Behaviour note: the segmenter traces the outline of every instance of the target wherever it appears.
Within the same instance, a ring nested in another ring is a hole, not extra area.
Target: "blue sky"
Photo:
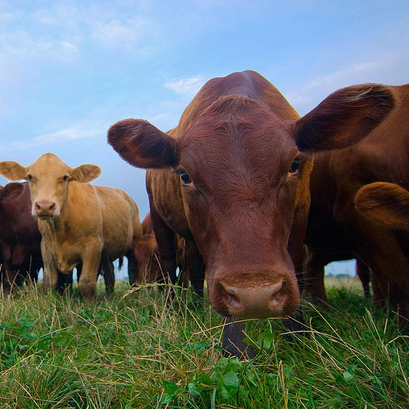
[[[373,82],[396,85],[408,83],[409,63],[409,4],[408,0],[382,1],[348,1],[174,0],[0,0],[0,160],[13,160],[27,166],[45,152],[54,152],[72,168],[86,162],[101,166],[102,174],[94,183],[122,188],[133,196],[139,206],[142,218],[148,211],[148,203],[144,185],[145,171],[133,168],[122,160],[106,142],[106,130],[115,122],[128,117],[145,118],[164,131],[176,126],[183,110],[200,87],[211,78],[247,69],[257,70],[276,86],[302,116],[313,108],[330,93],[341,87],[358,83]],[[7,181],[0,177],[0,185]]]

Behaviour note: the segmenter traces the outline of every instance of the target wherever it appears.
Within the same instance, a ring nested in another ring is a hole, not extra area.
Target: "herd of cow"
[[[208,303],[232,323],[225,327],[225,348],[235,354],[234,345],[242,352],[242,327],[235,321],[244,318],[284,317],[291,328],[301,327],[300,297],[303,289],[322,302],[327,302],[324,285],[324,266],[332,261],[356,258],[357,272],[364,282],[371,281],[374,302],[381,304],[388,302],[398,314],[400,326],[404,328],[409,317],[409,191],[409,86],[358,85],[337,90],[302,118],[274,86],[254,71],[244,71],[208,81],[184,111],[178,125],[166,134],[145,120],[127,119],[110,126],[107,142],[131,165],[147,169],[146,185],[151,211],[141,224],[137,204],[122,190],[89,184],[101,173],[96,165],[85,165],[72,169],[53,154],[44,154],[27,168],[9,160],[0,163],[0,174],[10,180],[25,180],[29,183],[10,183],[0,189],[0,240],[3,289],[9,290],[22,284],[26,277],[36,278],[39,269],[43,267],[43,289],[62,289],[72,282],[72,269],[77,268],[79,289],[86,303],[94,301],[98,274],[103,274],[108,294],[113,291],[115,278],[112,261],[127,256],[130,285],[145,281],[168,280],[175,284],[177,267],[181,267],[184,285],[190,284],[201,297],[206,278]]]

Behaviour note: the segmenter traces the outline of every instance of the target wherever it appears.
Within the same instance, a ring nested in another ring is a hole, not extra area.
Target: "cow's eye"
[[[27,180],[30,181],[34,178],[33,177],[31,174],[28,174],[26,177]]]
[[[190,184],[192,181],[188,173],[184,172],[181,172],[180,175],[180,177],[183,183],[188,184]]]
[[[64,176],[63,176],[62,180],[65,181],[67,181],[69,177],[70,176],[66,175]]]
[[[290,167],[289,172],[291,173],[295,173],[299,168],[300,164],[300,160],[297,158],[293,160]]]

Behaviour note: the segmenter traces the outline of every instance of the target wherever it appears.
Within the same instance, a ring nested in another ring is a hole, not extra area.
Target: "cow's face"
[[[55,155],[50,153],[46,153],[39,158],[30,166],[24,167],[15,162],[0,162],[0,173],[11,180],[26,179],[29,183],[32,206],[32,215],[42,219],[54,219],[60,216],[63,207],[67,197],[69,182],[73,180],[81,182],[88,182],[99,176],[100,170],[96,165],[82,165],[76,168],[71,168]]]
[[[227,316],[280,316],[290,314],[299,304],[299,292],[293,264],[287,249],[296,206],[296,193],[300,184],[308,183],[308,173],[304,175],[305,169],[309,169],[310,157],[298,151],[290,125],[251,99],[224,99],[196,121],[183,137],[178,140],[176,148],[180,160],[174,171],[179,173],[188,221],[193,236],[207,267],[208,299],[217,312]]]
[[[333,94],[309,114],[297,121],[285,121],[253,100],[239,97],[225,97],[217,101],[191,125],[179,139],[173,139],[146,122],[138,120],[124,120],[112,126],[108,133],[108,141],[122,157],[135,166],[150,168],[172,167],[179,175],[184,202],[184,209],[190,228],[207,268],[208,297],[214,309],[225,316],[248,317],[281,316],[291,314],[299,305],[299,292],[289,248],[294,256],[294,241],[301,242],[297,249],[302,252],[302,238],[296,237],[297,233],[304,234],[309,202],[308,188],[311,159],[308,152],[346,147],[367,135],[392,108],[393,101],[389,91],[369,87],[364,90],[355,88]]]

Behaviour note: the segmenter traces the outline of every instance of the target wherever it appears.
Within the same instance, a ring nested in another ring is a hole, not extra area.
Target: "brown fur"
[[[174,238],[176,233],[195,242],[206,266],[208,295],[209,300],[215,310],[226,316],[249,317],[286,316],[297,310],[300,296],[296,277],[301,271],[303,256],[303,245],[309,205],[309,177],[312,167],[311,152],[346,146],[365,136],[372,129],[370,117],[374,127],[390,111],[393,100],[387,90],[371,85],[360,87],[360,97],[353,93],[355,102],[351,104],[351,90],[342,90],[328,98],[308,116],[300,120],[297,113],[273,85],[252,70],[208,81],[185,110],[177,127],[166,134],[140,120],[123,120],[112,126],[108,133],[108,141],[121,156],[135,166],[150,168],[147,172],[147,188],[153,225],[160,252],[162,267],[175,282],[175,257]],[[348,132],[340,132],[339,121],[348,127]],[[299,163],[299,168],[291,171],[295,158]],[[367,110],[358,109],[361,103]],[[364,92],[376,88],[372,93]]]
[[[38,273],[42,266],[42,261],[40,247],[41,237],[38,227],[37,222],[31,214],[31,204],[28,184],[16,183],[9,183],[4,187],[0,187],[0,253],[1,273],[2,277],[1,284],[5,291],[9,291],[16,287],[21,286],[28,276],[33,281],[37,281]]]
[[[408,170],[409,156],[409,85],[384,87],[393,97],[395,107],[383,122],[379,123],[367,137],[352,147],[331,152],[323,152],[316,154],[314,168],[311,177],[311,196],[312,200],[306,241],[311,257],[306,266],[309,289],[316,297],[326,300],[325,290],[322,284],[316,285],[317,280],[322,282],[324,264],[344,258],[358,258],[370,267],[378,290],[374,301],[381,303],[388,299],[393,308],[405,318],[409,318],[409,232],[402,228],[402,217],[397,207],[388,206],[396,197],[396,190],[409,189],[409,174]],[[368,194],[379,203],[372,207],[372,217],[361,201]],[[395,186],[380,184],[376,182],[386,182]],[[322,289],[317,294],[316,288]],[[400,219],[400,227],[396,223]],[[375,215],[378,221],[374,222]]]

